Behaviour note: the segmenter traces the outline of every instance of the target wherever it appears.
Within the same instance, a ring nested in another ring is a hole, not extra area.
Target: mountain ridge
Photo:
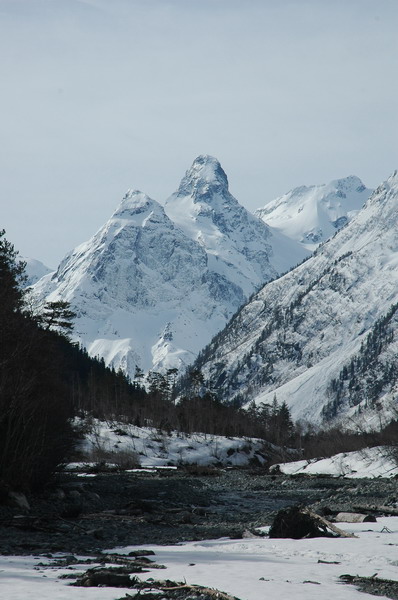
[[[272,263],[274,258],[286,263],[285,249],[281,247],[281,258],[278,257],[278,246],[293,247],[290,240],[277,236],[271,245],[272,233],[270,228],[243,208],[229,192],[227,178],[217,158],[202,156],[195,160],[183,179],[178,189],[163,206],[137,190],[128,190],[111,217],[91,238],[71,251],[61,262],[55,274],[46,276],[31,289],[40,303],[61,298],[70,302],[77,314],[75,339],[86,347],[90,355],[103,357],[106,364],[125,371],[133,378],[136,364],[145,370],[154,369],[182,368],[192,362],[199,351],[226,322],[251,293],[279,273]],[[294,261],[308,253],[295,244],[289,260]]]
[[[317,248],[319,244],[327,240],[350,221],[365,204],[373,190],[367,188],[359,178],[353,175],[332,181],[327,184],[297,187],[270,202],[263,207],[256,210],[255,214],[271,226],[276,228],[292,239],[300,243],[306,248],[313,251]]]
[[[398,234],[394,233],[398,225],[398,175],[395,171],[368,199],[364,207],[350,223],[322,246],[305,262],[284,276],[265,285],[201,354],[196,364],[224,398],[271,403],[274,396],[288,404],[294,418],[321,421],[324,417],[323,409],[333,397],[332,382],[339,379],[371,335],[376,324],[391,313],[391,319],[395,314],[391,307],[398,301],[398,275],[395,268],[398,263]],[[367,392],[357,404],[348,392],[349,377],[346,388],[335,404],[333,417],[344,414],[351,417],[368,409],[376,419],[376,404],[383,396],[383,410],[389,412],[397,385],[393,355],[398,346],[393,337],[385,346],[378,359],[378,368],[391,374],[391,382],[381,381],[378,373],[373,373],[372,378],[381,388],[376,400]],[[393,331],[397,325],[391,321]]]

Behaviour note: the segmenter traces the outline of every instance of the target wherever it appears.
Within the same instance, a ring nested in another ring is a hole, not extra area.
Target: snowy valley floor
[[[133,445],[145,468],[124,473],[101,473],[96,475],[75,471],[61,474],[56,485],[31,500],[31,510],[22,516],[16,508],[0,507],[0,598],[6,600],[116,600],[136,593],[132,589],[104,587],[70,587],[71,579],[62,579],[61,575],[74,575],[85,572],[91,565],[51,566],[54,560],[68,555],[97,557],[106,552],[126,555],[137,549],[154,550],[154,561],[167,569],[151,569],[137,576],[141,579],[167,579],[216,588],[242,600],[308,600],[323,598],[350,600],[373,597],[338,579],[345,574],[393,580],[398,582],[398,517],[379,516],[376,523],[338,524],[344,531],[355,533],[356,538],[273,539],[266,537],[245,538],[245,530],[266,532],[276,511],[284,506],[303,504],[321,512],[329,506],[338,511],[357,511],[358,506],[385,507],[377,514],[398,514],[398,488],[397,469],[389,451],[383,448],[344,454],[320,461],[290,463],[279,467],[279,473],[267,474],[264,469],[217,469],[206,477],[188,469],[164,469],[165,464],[182,459],[208,466],[223,457],[238,464],[250,460],[259,449],[247,440],[169,436],[157,440],[153,432],[116,433],[109,428],[100,430],[95,441],[100,437],[111,448]],[[67,515],[68,510],[78,507],[78,516]],[[163,594],[154,591],[154,598],[162,600]],[[374,589],[381,592],[380,584],[375,580]]]
[[[356,539],[322,538],[298,540],[261,538],[238,540],[225,539],[194,542],[170,546],[146,546],[156,552],[155,561],[166,566],[165,570],[154,570],[141,575],[140,579],[169,579],[204,585],[221,590],[244,600],[263,600],[269,598],[276,600],[307,600],[323,598],[346,600],[375,597],[356,590],[354,586],[344,584],[338,578],[344,574],[367,576],[375,575],[379,578],[398,580],[398,517],[378,518],[377,523],[345,524],[344,530],[355,533]],[[65,569],[42,567],[39,563],[51,563],[49,559],[42,556],[34,557],[2,556],[0,560],[0,583],[1,597],[8,600],[114,600],[124,597],[126,593],[134,594],[133,590],[123,589],[70,587],[70,580],[58,578],[63,574],[71,574],[71,568]],[[131,546],[112,550],[118,553],[129,553],[137,548]],[[73,568],[82,573],[86,568],[77,566]]]

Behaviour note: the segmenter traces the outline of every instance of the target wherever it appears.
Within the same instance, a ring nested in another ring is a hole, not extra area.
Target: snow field
[[[59,580],[60,575],[71,573],[70,569],[49,569],[40,567],[39,563],[49,564],[50,560],[42,556],[0,556],[0,597],[4,600],[114,600],[124,595],[124,591],[113,588],[94,588],[70,587],[71,580]],[[77,571],[84,572],[88,566],[83,564],[81,570],[77,564]],[[62,555],[54,555],[55,559]]]
[[[265,539],[232,540],[226,539],[188,543],[171,547],[149,546],[155,551],[157,563],[167,565],[167,570],[162,571],[162,578],[214,587],[244,600],[263,600],[267,598],[281,600],[317,600],[321,597],[337,600],[353,600],[368,597],[351,586],[340,583],[339,576],[345,574],[372,576],[377,572],[379,578],[398,580],[398,557],[397,553],[398,533],[398,517],[382,518],[376,523],[350,524],[341,528],[356,534],[358,538],[319,538],[299,540]],[[152,571],[146,577],[159,578],[159,572]],[[134,549],[129,547],[119,551],[124,553]],[[317,562],[321,561],[340,564],[326,564]]]
[[[240,540],[221,539],[186,543],[174,546],[145,546],[155,551],[156,563],[166,565],[166,570],[151,570],[140,578],[168,579],[212,587],[234,595],[243,600],[263,600],[267,598],[282,600],[313,600],[325,597],[337,600],[363,600],[374,597],[357,591],[353,586],[341,584],[339,575],[345,574],[371,576],[376,573],[379,578],[398,580],[398,517],[379,518],[377,523],[347,524],[344,529],[355,534],[357,538],[319,538],[298,540],[261,538]],[[121,588],[82,588],[69,586],[70,580],[59,580],[60,574],[71,574],[71,569],[48,568],[40,567],[39,562],[47,563],[48,559],[41,557],[0,556],[0,581],[1,597],[11,600],[113,600],[133,591]],[[131,546],[112,550],[122,555],[137,548]],[[86,571],[86,565],[76,565],[77,572]]]

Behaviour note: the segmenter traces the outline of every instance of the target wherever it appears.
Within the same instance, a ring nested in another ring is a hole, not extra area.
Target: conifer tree
[[[63,459],[66,448],[72,438],[69,419],[71,415],[62,372],[62,367],[57,336],[40,328],[35,320],[25,308],[22,286],[24,279],[24,263],[18,260],[17,253],[11,243],[6,240],[3,230],[0,234],[0,481],[17,488],[29,489],[33,483],[39,484],[48,478],[57,464]]]
[[[59,301],[46,302],[39,317],[39,321],[43,328],[49,330],[51,329],[67,335],[67,334],[71,332],[73,328],[73,320],[76,316],[75,312],[71,310],[70,303],[66,301],[58,300]]]

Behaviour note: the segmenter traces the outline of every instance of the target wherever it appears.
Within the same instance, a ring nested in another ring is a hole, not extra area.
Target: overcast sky
[[[162,203],[174,190],[198,153],[216,155],[228,175],[231,193],[251,211],[296,186],[322,183],[351,174],[359,176],[368,187],[375,187],[398,167],[398,0],[151,0],[0,0],[0,96],[1,166],[0,170],[1,222],[9,239],[23,255],[37,258],[54,268],[67,251],[90,237],[109,217],[128,188],[139,189]]]

